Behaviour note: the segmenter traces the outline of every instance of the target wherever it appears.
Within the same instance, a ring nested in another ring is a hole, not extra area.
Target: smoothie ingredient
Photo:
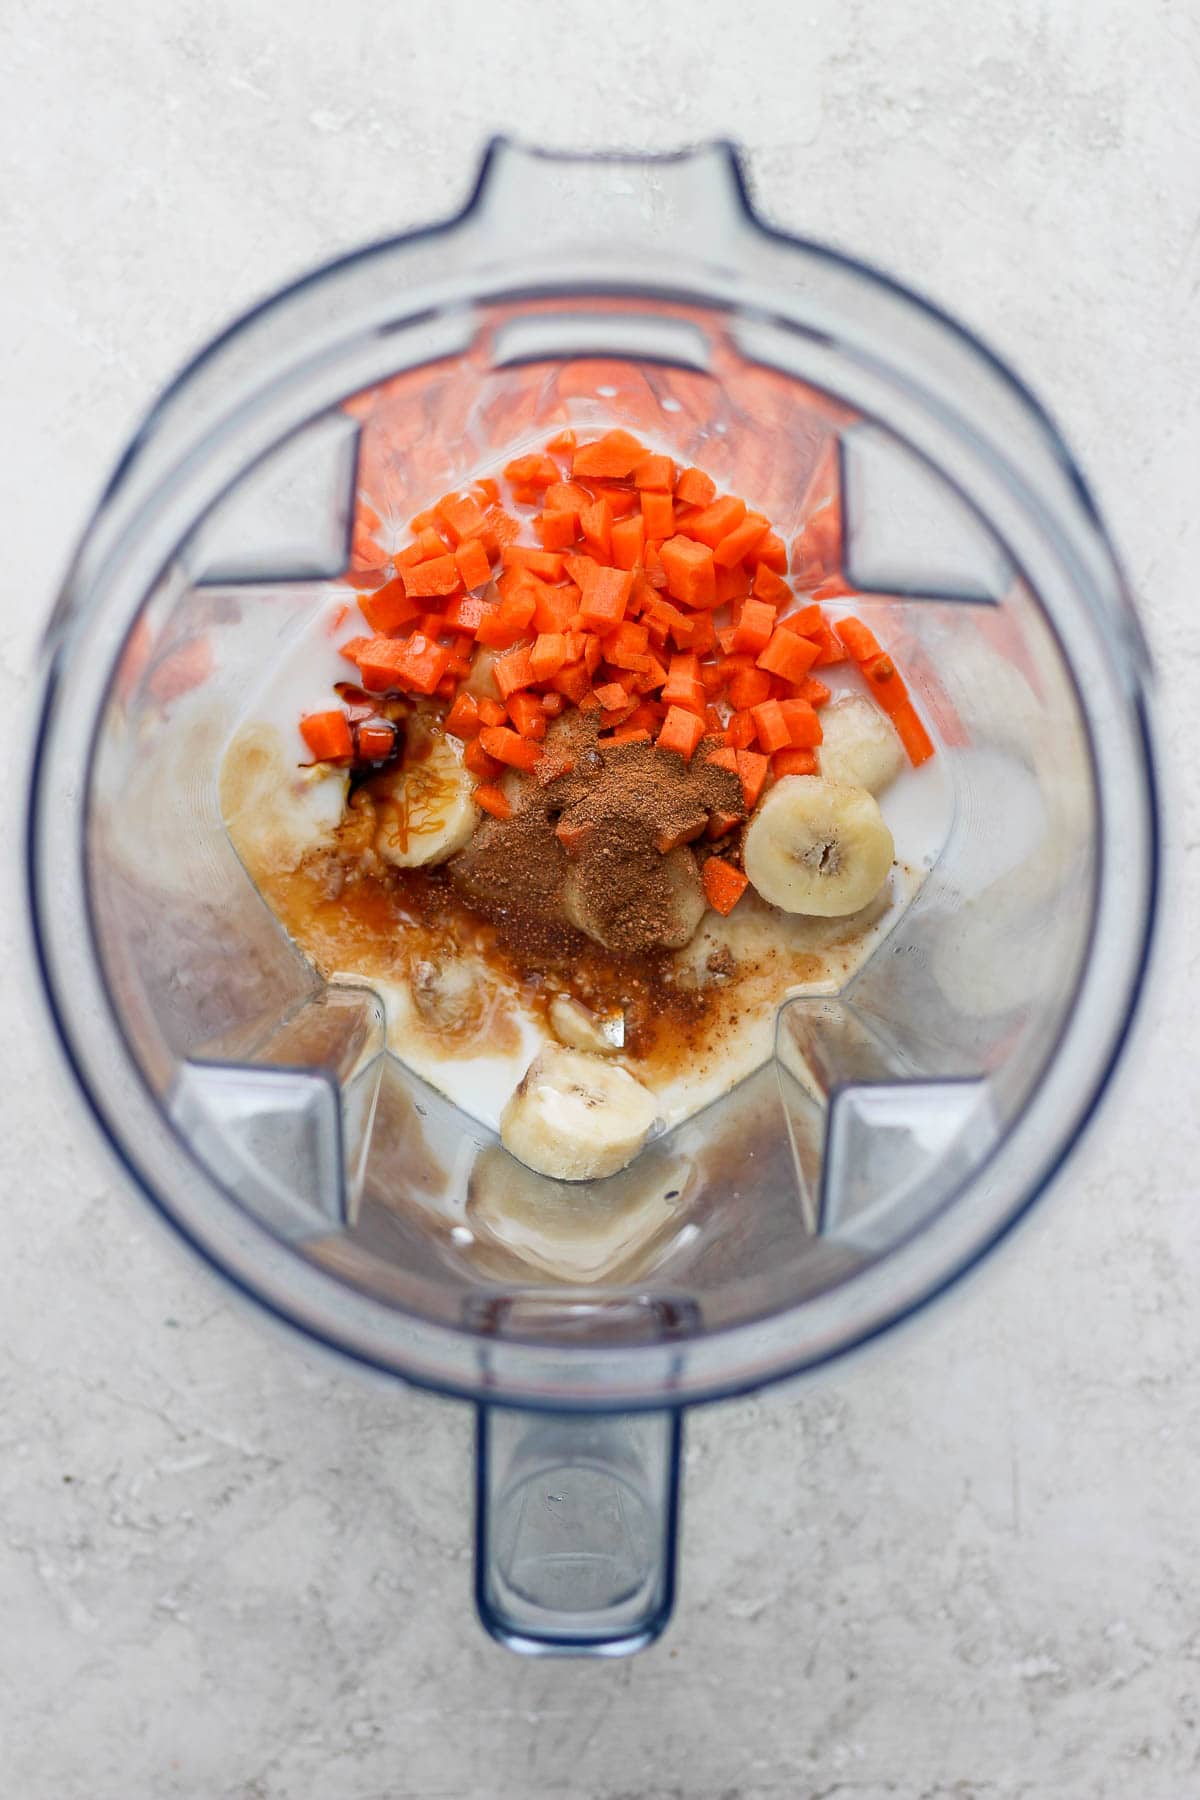
[[[818,777],[788,777],[775,783],[747,829],[744,857],[746,875],[764,900],[789,912],[836,918],[857,912],[875,897],[890,873],[894,852],[893,838],[872,795],[862,788],[840,785]]]
[[[481,815],[473,794],[474,782],[463,761],[463,750],[456,740],[418,714],[409,721],[405,752],[401,762],[373,781],[371,791],[376,823],[375,848],[380,856],[397,868],[423,867],[445,861],[468,845]]]
[[[820,752],[820,770],[826,779],[841,784],[861,787],[876,795],[890,785],[905,764],[904,750],[894,729],[885,716],[863,696],[850,694],[840,698],[821,713],[824,735]]]
[[[567,1182],[606,1178],[628,1165],[641,1150],[657,1116],[654,1096],[626,1070],[600,1056],[549,1045],[533,1060],[501,1116],[501,1142],[512,1155],[538,1173]]]

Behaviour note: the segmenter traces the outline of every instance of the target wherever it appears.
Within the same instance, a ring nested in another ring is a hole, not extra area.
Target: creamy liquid
[[[461,952],[454,978],[470,998],[469,1030],[453,1004],[431,1003],[419,985],[439,963],[435,943],[422,958],[421,927],[413,927],[410,943],[368,941],[349,927],[339,937],[336,899],[322,909],[318,931],[296,913],[290,872],[308,852],[331,846],[348,778],[339,773],[312,774],[299,768],[308,756],[297,726],[301,714],[330,707],[334,682],[351,678],[354,672],[337,647],[364,630],[354,591],[334,586],[314,617],[266,674],[224,752],[220,784],[222,812],[234,846],[266,898],[327,976],[357,979],[377,989],[387,1010],[389,1047],[406,1065],[480,1123],[496,1131],[504,1105],[542,1042],[556,1041],[541,1016],[468,949]],[[833,992],[862,965],[910,901],[941,850],[952,820],[952,795],[944,758],[936,757],[918,770],[906,769],[879,799],[898,849],[890,887],[863,915],[841,920],[802,918],[777,912],[748,891],[727,920],[710,912],[676,963],[714,996],[710,1024],[678,1054],[625,1062],[658,1096],[664,1126],[674,1126],[723,1094],[771,1057],[777,1008],[786,997]],[[738,970],[727,982],[713,976],[708,960],[725,946],[731,951]],[[857,678],[839,664],[822,673],[834,690],[857,689]]]

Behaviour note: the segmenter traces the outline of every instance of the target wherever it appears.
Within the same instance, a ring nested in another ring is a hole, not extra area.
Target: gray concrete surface
[[[1200,12],[1192,5],[1046,0],[615,5],[233,0],[2,0],[0,7],[0,391],[6,902],[0,933],[9,982],[0,1050],[0,1166],[5,1222],[0,1274],[0,1791],[7,1800],[668,1800],[1181,1800],[1200,1792],[1200,1364],[1196,989],[1200,472]],[[1162,737],[1175,762],[1165,969],[1111,1106],[1051,1200],[985,1272],[916,1327],[823,1380],[692,1417],[680,1611],[664,1643],[623,1666],[522,1663],[483,1640],[468,1608],[468,1411],[357,1376],[269,1333],[168,1243],[113,1178],[32,1025],[15,910],[20,733],[39,624],[77,528],[126,435],[160,382],[235,308],[358,238],[446,212],[466,190],[479,141],[496,127],[558,145],[665,146],[721,132],[745,142],[761,207],[779,222],[866,251],[973,323],[1034,382],[1078,449],[1126,555],[1160,661]]]

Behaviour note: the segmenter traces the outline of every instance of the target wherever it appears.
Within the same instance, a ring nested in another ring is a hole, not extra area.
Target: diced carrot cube
[[[644,553],[645,576],[648,584],[653,588],[660,590],[666,588],[666,574],[662,564],[660,552],[655,544],[648,541]],[[647,531],[648,538],[652,535]]]
[[[612,510],[607,499],[602,497],[582,509],[580,513],[580,527],[585,543],[595,557],[606,562],[610,554],[613,523]]]
[[[850,616],[834,622],[833,629],[852,659],[860,664],[883,654],[882,647],[871,631],[857,618]]]
[[[770,698],[770,676],[766,671],[754,668],[740,670],[732,676],[728,688],[728,700],[735,710],[744,711]]]
[[[748,810],[752,810],[762,793],[769,767],[769,758],[750,750],[738,750],[736,754],[738,774],[742,783],[744,800]]]
[[[478,698],[478,709],[481,726],[493,726],[504,725],[507,721],[507,710],[503,703],[488,696]]]
[[[491,568],[486,549],[480,540],[476,537],[467,539],[460,543],[455,552],[455,560],[464,588],[469,590],[484,586],[490,578]]]
[[[746,749],[752,745],[757,735],[753,714],[748,710],[734,712],[725,729],[726,743],[735,749]]]
[[[484,728],[481,732],[478,741],[485,752],[499,762],[528,771],[536,767],[541,758],[542,753],[534,742],[521,737],[518,733],[502,726]]]
[[[422,562],[404,570],[402,577],[406,593],[411,597],[418,598],[451,595],[462,586],[458,567],[452,554],[446,554]]]
[[[774,606],[759,600],[747,599],[742,608],[733,635],[733,648],[735,652],[746,652],[756,656],[766,647],[775,628],[776,610]]]
[[[715,482],[703,471],[692,466],[682,471],[677,480],[675,487],[675,496],[685,504],[703,508],[709,505],[716,493]]]
[[[375,632],[382,635],[396,630],[419,615],[421,609],[406,593],[402,579],[397,577],[372,593],[358,595],[358,607]]]
[[[780,619],[779,623],[785,628],[803,636],[812,636],[818,633],[824,621],[824,617],[820,604],[810,603]]]
[[[728,746],[709,752],[706,758],[708,762],[734,773],[738,773],[738,765],[737,761],[738,751]]]
[[[769,522],[760,514],[748,511],[741,523],[720,539],[714,551],[714,560],[719,567],[732,568],[751,554],[769,529]]]
[[[641,496],[641,509],[647,538],[660,541],[672,536],[674,532],[674,503],[669,492],[644,491]]]
[[[545,738],[547,728],[546,715],[541,705],[539,697],[526,691],[512,693],[508,698],[508,714],[521,737],[535,741]]]
[[[480,784],[473,790],[473,797],[477,805],[492,816],[502,820],[509,818],[512,814],[512,806],[500,787],[490,784]]]
[[[821,628],[810,635],[818,647],[818,655],[813,666],[825,666],[838,664],[847,660],[846,651],[827,622],[822,622]]]
[[[632,573],[603,567],[592,564],[582,592],[580,611],[585,623],[602,632],[616,627],[623,619],[632,589]]]
[[[556,691],[541,694],[541,705],[548,718],[558,717],[564,712],[566,703],[564,695]]]
[[[447,603],[443,616],[444,625],[447,629],[471,638],[475,636],[485,615],[496,610],[492,604],[477,594],[466,593],[452,597]]]
[[[684,529],[687,535],[715,550],[720,541],[741,524],[746,515],[745,501],[731,495],[725,495],[703,509],[687,521]]]
[[[576,447],[572,461],[572,474],[577,477],[599,477],[603,479],[621,479],[631,474],[647,455],[645,447],[628,432],[618,429],[605,434],[598,441]]]
[[[705,861],[702,873],[702,880],[705,896],[710,906],[721,915],[729,915],[748,886],[748,878],[744,873],[722,858],[711,856]]]
[[[645,532],[643,517],[639,515],[616,521],[611,528],[611,553],[614,564],[621,570],[632,570],[639,562],[642,554]]]
[[[477,500],[469,494],[458,495],[452,494],[444,497],[436,504],[434,511],[439,522],[455,544],[478,537],[479,532],[484,528],[484,513]]]
[[[616,729],[612,734],[610,741],[615,744],[622,743],[651,742],[651,731],[643,726],[634,726],[628,723]]]
[[[811,640],[777,627],[765,649],[757,657],[757,667],[788,682],[797,683],[802,682],[818,656],[818,647]]]
[[[600,684],[594,690],[596,697],[605,711],[614,711],[619,710],[627,705],[628,697],[626,690],[618,682]]]
[[[300,721],[300,731],[315,760],[319,762],[345,759],[353,755],[354,746],[348,718],[342,710],[332,710],[305,716]]]
[[[585,696],[590,692],[590,676],[583,661],[565,665],[552,679],[552,686],[574,705],[579,706]]]
[[[563,575],[564,559],[562,554],[515,543],[509,543],[501,549],[501,562],[505,570],[524,570],[546,581],[558,581]]]
[[[568,427],[560,430],[547,442],[546,447],[547,452],[556,453],[568,453],[573,452],[576,444],[576,435],[573,429]]]
[[[705,733],[705,723],[702,717],[673,705],[668,708],[657,738],[658,748],[680,754],[688,762]]]
[[[770,754],[778,750],[789,747],[792,743],[788,722],[783,713],[779,701],[769,700],[754,707],[752,711],[759,742],[764,752]]]
[[[478,737],[474,737],[466,744],[463,755],[463,763],[467,770],[483,782],[492,782],[502,771],[503,765],[483,750]]]
[[[761,561],[756,566],[752,589],[754,596],[762,601],[772,603],[778,608],[783,608],[791,601],[792,593],[787,583],[765,563]]]
[[[672,597],[689,606],[702,608],[714,605],[716,601],[715,572],[711,549],[685,536],[677,534],[663,543],[660,553],[667,580],[667,588]]]
[[[754,552],[756,558],[771,571],[781,575],[787,571],[787,550],[783,540],[775,532],[769,531],[759,540]]]
[[[380,692],[399,688],[398,660],[402,646],[399,641],[385,637],[376,637],[368,641],[357,657],[361,685],[370,692]]]
[[[571,548],[578,535],[578,514],[573,512],[544,510],[534,522],[537,531],[546,550],[560,552]]]
[[[728,604],[745,598],[751,593],[751,576],[744,564],[740,564],[731,569],[716,568],[717,605]]]
[[[462,692],[457,695],[444,720],[445,731],[465,741],[477,735],[481,727],[478,704],[474,696],[466,692]]]
[[[541,683],[550,680],[567,661],[565,636],[561,633],[539,633],[529,653],[530,664],[534,681]]]
[[[395,561],[397,568],[402,570],[445,555],[449,546],[444,538],[434,525],[425,525],[415,536],[414,541],[396,554]]]
[[[660,490],[669,494],[673,488],[675,477],[675,466],[672,458],[664,454],[651,453],[635,466],[633,477],[635,485],[639,490]]]
[[[505,467],[503,472],[506,479],[516,487],[542,490],[561,478],[557,464],[547,455],[540,453],[531,453],[513,459]]]
[[[412,691],[428,695],[434,693],[445,674],[450,660],[450,651],[423,633],[417,632],[397,645],[396,668],[399,685]]]
[[[519,690],[530,686],[536,678],[532,669],[529,645],[515,647],[496,660],[493,666],[493,675],[502,698],[506,700]]]
[[[353,663],[357,664],[362,651],[370,646],[372,639],[360,635],[348,640],[339,647],[339,654]]]
[[[818,773],[818,758],[813,750],[793,747],[777,751],[772,758],[772,772],[778,778],[790,775],[814,775]]]

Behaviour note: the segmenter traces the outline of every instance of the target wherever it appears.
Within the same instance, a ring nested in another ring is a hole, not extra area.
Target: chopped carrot
[[[546,718],[539,697],[527,691],[511,693],[507,702],[508,714],[519,735],[524,738],[539,741],[545,737],[547,728]]]
[[[600,684],[593,690],[604,711],[617,711],[626,706],[628,699],[626,691],[618,682]]]
[[[757,655],[766,648],[776,625],[776,610],[774,606],[760,600],[748,599],[743,605],[733,632],[732,645],[735,652],[746,652]]]
[[[754,553],[761,565],[765,565],[768,570],[781,576],[787,571],[787,550],[783,540],[776,533],[768,531],[758,543]]]
[[[442,617],[447,629],[473,638],[485,616],[496,611],[495,607],[479,595],[465,593],[453,597],[448,601]]]
[[[463,587],[467,589],[483,587],[490,578],[491,570],[487,552],[481,540],[476,537],[467,539],[460,543],[455,552],[455,560]]]
[[[578,536],[578,513],[564,510],[545,509],[534,521],[534,525],[542,542],[543,548],[548,551],[565,551],[573,546]]]
[[[834,622],[834,631],[852,659],[860,664],[883,653],[882,648],[872,632],[857,618],[850,616]]]
[[[721,540],[741,524],[746,515],[745,502],[731,495],[725,495],[703,509],[687,521],[684,528],[688,536],[701,542],[715,550]]]
[[[357,636],[348,640],[339,647],[339,654],[353,663],[357,664],[361,652],[370,646],[372,640],[365,636]]]
[[[681,471],[675,486],[675,495],[682,503],[704,508],[712,501],[716,493],[716,483],[705,473],[694,466]]]
[[[528,654],[534,683],[542,683],[550,680],[567,661],[565,636],[560,633],[539,633]]]
[[[402,577],[406,593],[411,597],[431,597],[454,594],[462,585],[458,567],[452,554],[446,554],[419,563],[404,570]]]
[[[819,632],[824,622],[824,616],[818,603],[809,603],[778,621],[785,628],[803,636],[812,636]]]
[[[730,680],[727,692],[730,704],[738,711],[744,711],[770,698],[770,675],[764,670],[751,668],[739,671]]]
[[[444,496],[433,509],[438,521],[455,544],[477,537],[484,526],[484,513],[477,500],[469,494],[453,495]]]
[[[316,762],[343,760],[352,756],[354,748],[349,721],[343,711],[332,710],[301,717],[300,731]]]
[[[380,762],[389,758],[396,746],[396,728],[391,722],[383,719],[374,718],[358,723],[355,745],[358,762]]]
[[[447,732],[465,741],[478,734],[481,727],[478,704],[474,696],[464,691],[457,695],[444,720],[444,725]]]
[[[505,724],[507,720],[507,711],[504,704],[487,696],[479,698],[477,704],[481,726],[496,726]]]
[[[615,522],[630,516],[640,510],[640,497],[638,492],[633,489],[595,482],[591,484],[596,498],[604,498]]]
[[[423,633],[418,632],[397,644],[396,671],[399,685],[412,691],[428,695],[433,693],[446,672],[451,652]]]
[[[777,627],[765,649],[757,657],[757,667],[788,682],[799,683],[806,677],[818,655],[818,648],[811,640]]]
[[[559,717],[565,709],[565,698],[562,694],[554,691],[541,694],[541,705],[547,717]]]
[[[725,730],[726,743],[734,749],[747,749],[755,742],[756,730],[753,714],[749,710],[735,712],[729,720]]]
[[[640,504],[647,538],[661,541],[672,536],[674,532],[674,503],[670,494],[656,491],[642,491]]]
[[[773,604],[780,608],[785,606],[792,600],[792,592],[787,583],[764,562],[759,561],[756,568],[752,587],[752,591],[756,598]]]
[[[602,497],[581,510],[579,517],[581,531],[586,545],[598,560],[607,561],[610,551],[613,522],[612,510],[607,499]]]
[[[809,703],[815,709],[824,705],[831,699],[831,689],[816,677],[809,674],[799,686],[797,697]]]
[[[635,466],[633,473],[634,485],[640,490],[661,491],[670,495],[675,479],[675,464],[669,456],[651,453]]]
[[[633,570],[641,559],[645,533],[644,519],[640,514],[615,522],[611,529],[611,551],[614,564],[621,570]]]
[[[705,862],[702,872],[702,880],[705,896],[710,906],[721,915],[727,915],[732,911],[748,885],[748,878],[743,872],[724,859],[711,855]]]
[[[538,453],[534,453],[513,459],[504,468],[505,478],[516,487],[542,490],[561,478],[558,467],[550,456]]]
[[[628,432],[618,429],[609,432],[596,441],[576,448],[572,461],[572,474],[576,477],[599,477],[603,479],[621,479],[630,475],[647,454],[644,446]]]
[[[646,727],[636,726],[627,723],[612,732],[610,740],[614,744],[622,743],[651,742],[651,733]]]
[[[493,757],[486,753],[476,737],[467,742],[463,754],[463,766],[472,774],[485,783],[492,782],[502,773],[503,765]]]
[[[477,740],[484,752],[501,763],[527,771],[536,767],[542,755],[536,744],[522,737],[516,732],[502,726],[484,727]]]
[[[546,449],[548,453],[568,453],[573,452],[576,444],[576,434],[570,427],[562,429],[547,442]]]
[[[744,799],[748,810],[752,810],[761,794],[769,768],[769,758],[750,750],[738,750],[736,754],[737,762],[737,771],[742,783]]]
[[[529,645],[524,645],[513,648],[495,661],[492,673],[502,698],[506,701],[519,690],[531,686],[536,678],[533,672]]]
[[[732,568],[753,552],[755,547],[769,530],[769,522],[761,514],[747,512],[742,522],[720,539],[714,551],[714,560],[719,567]]]
[[[752,711],[758,739],[763,751],[769,755],[792,744],[788,722],[782,711],[780,701],[768,700],[754,707]]]
[[[616,627],[623,619],[632,589],[632,574],[592,564],[591,573],[583,590],[580,610],[584,623],[602,632]]]
[[[791,747],[809,749],[816,747],[823,741],[823,729],[814,709],[808,701],[798,696],[770,703],[777,706],[785,723],[788,734],[788,743]],[[775,745],[771,748],[780,748],[788,746]]]
[[[375,637],[367,642],[356,659],[362,685],[368,692],[380,692],[400,688],[397,665],[402,646],[399,641],[386,637]]]
[[[512,806],[502,790],[497,786],[485,783],[477,786],[473,792],[473,797],[477,805],[492,816],[501,820],[509,818],[512,814]]]
[[[818,758],[813,750],[793,747],[785,747],[774,754],[772,758],[772,772],[778,778],[789,775],[816,775],[818,771]]]
[[[670,705],[659,732],[657,743],[660,749],[677,753],[686,761],[690,760],[706,729],[703,718],[678,706]]]
[[[524,570],[546,581],[558,581],[563,573],[564,559],[561,553],[536,549],[526,546],[513,543],[504,545],[501,551],[501,562],[504,570]]]
[[[580,706],[584,697],[590,693],[591,687],[590,677],[585,665],[582,661],[566,665],[552,679],[552,686],[574,705]]]
[[[358,606],[373,631],[382,635],[399,629],[402,625],[419,616],[420,608],[407,594],[402,580],[397,577],[372,593],[359,595]]]
[[[667,579],[667,589],[674,599],[692,607],[709,607],[716,602],[715,572],[711,549],[683,535],[676,535],[662,543],[660,554]]]

